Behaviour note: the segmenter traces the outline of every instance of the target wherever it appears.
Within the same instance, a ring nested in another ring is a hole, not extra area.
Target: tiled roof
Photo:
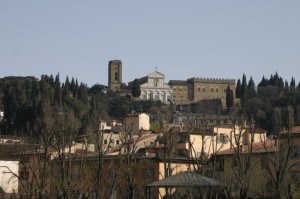
[[[170,177],[165,178],[161,180],[153,182],[145,186],[148,187],[217,187],[219,186],[219,182],[217,180],[203,176],[197,173],[189,171],[185,171]]]
[[[252,144],[252,153],[261,153],[274,152],[278,151],[278,145],[276,144],[276,140],[266,140],[265,142],[261,142]],[[232,149],[222,150],[223,151],[218,151],[216,155],[228,155],[236,153],[236,152],[233,147]],[[241,150],[239,151],[243,154],[247,154],[249,152],[250,148],[251,145],[241,145]]]
[[[28,150],[32,149],[32,145],[24,144],[0,144],[0,160],[17,160],[18,158],[18,154],[27,150]]]

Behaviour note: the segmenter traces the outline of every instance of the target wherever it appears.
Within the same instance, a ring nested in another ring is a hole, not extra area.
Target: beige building
[[[231,148],[226,150],[220,151],[216,154],[216,166],[215,164],[216,172],[216,177],[222,184],[224,188],[224,192],[228,198],[247,198],[241,194],[246,194],[248,198],[277,198],[273,189],[270,183],[269,172],[274,172],[272,169],[272,158],[277,157],[278,150],[278,146],[274,140],[265,140],[265,141],[254,143],[251,145],[243,145],[238,148]]]
[[[142,131],[149,131],[150,129],[150,118],[148,114],[144,113],[137,113],[133,114],[130,114],[125,117],[123,121],[123,131],[129,132],[130,131],[131,131],[133,135],[137,135]]]
[[[259,143],[268,138],[265,131],[257,129],[252,129],[250,125],[245,123],[244,126],[238,126],[231,124],[230,125],[231,121],[227,121],[228,124],[218,125],[214,124],[215,120],[213,118],[204,120],[200,118],[196,119],[191,119],[189,127],[188,127],[182,123],[182,125],[177,125],[177,132],[178,140],[176,145],[176,149],[178,150],[179,154],[187,156],[191,158],[197,158],[204,154],[208,158],[218,152],[234,148],[238,146],[247,146],[253,143]],[[205,124],[202,122],[209,122]]]

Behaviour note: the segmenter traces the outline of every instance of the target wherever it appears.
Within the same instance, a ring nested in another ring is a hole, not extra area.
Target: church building
[[[163,102],[164,103],[168,103],[168,99],[172,99],[172,90],[170,86],[164,82],[165,78],[165,76],[161,73],[156,70],[155,71],[151,73],[146,76],[139,79],[138,80],[140,84],[141,94],[140,98],[142,99],[140,100],[152,100],[156,101],[159,100]],[[131,87],[133,83],[133,81],[128,83],[128,86]]]

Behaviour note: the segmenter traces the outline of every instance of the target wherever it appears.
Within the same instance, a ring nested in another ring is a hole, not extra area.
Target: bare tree
[[[275,142],[276,151],[274,150],[270,150],[269,142],[264,139],[264,148],[266,152],[265,159],[265,169],[267,173],[266,177],[267,179],[268,185],[271,193],[275,193],[272,195],[277,198],[292,198],[291,188],[292,180],[290,173],[296,165],[300,163],[300,160],[296,157],[299,157],[299,150],[295,141],[296,137],[293,135],[292,131],[292,127],[280,134],[277,139],[272,141],[273,143]]]

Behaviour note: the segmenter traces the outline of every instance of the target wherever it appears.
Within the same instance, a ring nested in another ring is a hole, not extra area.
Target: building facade
[[[109,61],[108,68],[108,89],[114,91],[119,91],[121,89],[122,81],[122,62],[119,60],[111,60],[113,61]]]
[[[140,84],[141,94],[140,99],[143,100],[152,100],[156,101],[160,100],[164,103],[168,103],[168,100],[172,98],[172,90],[170,86],[164,82],[165,78],[165,76],[161,73],[157,71],[154,71],[146,76],[139,79],[138,79]],[[133,81],[128,83],[129,88],[133,85]]]
[[[150,130],[150,118],[148,114],[144,113],[134,113],[136,114],[131,114],[127,115],[124,119],[123,127],[123,131],[130,132],[132,132],[132,134],[137,135],[141,132],[139,131],[146,131]]]
[[[206,78],[190,78],[185,81],[179,80],[169,80],[169,84],[174,92],[172,98],[175,104],[186,104],[192,102],[197,102],[201,100],[208,99],[221,99],[222,105],[224,107],[226,107],[226,92],[228,85],[235,97],[235,79],[228,79]]]

